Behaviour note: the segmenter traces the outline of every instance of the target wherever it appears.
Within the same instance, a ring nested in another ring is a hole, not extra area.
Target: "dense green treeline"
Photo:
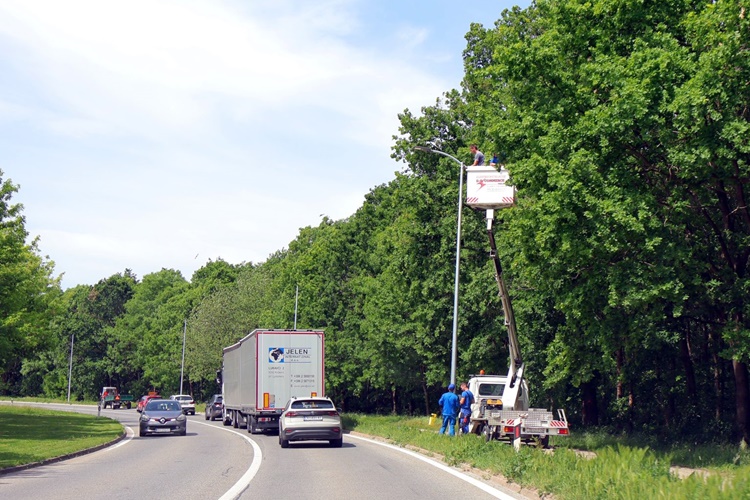
[[[27,245],[20,208],[9,200],[16,188],[6,180],[0,197],[0,356],[3,394],[66,394],[70,348],[74,339],[72,389],[75,398],[93,397],[102,385],[115,384],[137,394],[152,389],[178,391],[183,330],[186,324],[185,388],[203,399],[213,392],[222,350],[255,328],[292,328],[295,321],[295,290],[299,289],[297,328],[326,328],[327,393],[348,411],[430,414],[449,375],[459,167],[449,158],[413,150],[416,145],[428,145],[470,162],[468,145],[476,141],[487,156],[498,152],[518,189],[518,206],[497,213],[496,239],[509,284],[535,406],[565,408],[574,425],[601,425],[698,439],[710,427],[722,439],[750,437],[748,269],[750,220],[745,191],[750,181],[750,52],[747,14],[740,3],[728,1],[540,0],[529,8],[506,11],[492,29],[474,25],[467,35],[464,84],[417,113],[404,111],[392,156],[404,166],[389,183],[373,188],[358,211],[340,222],[324,218],[319,226],[302,228],[296,238],[262,263],[209,262],[188,280],[169,268],[139,279],[129,271],[63,292],[52,277],[53,263],[40,257],[36,242]],[[507,337],[490,261],[483,212],[465,208],[461,244],[458,374],[461,379],[481,370],[504,373],[507,369]]]

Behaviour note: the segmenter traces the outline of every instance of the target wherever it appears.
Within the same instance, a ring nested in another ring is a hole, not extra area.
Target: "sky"
[[[355,214],[372,188],[391,181],[405,166],[390,158],[393,136],[398,133],[398,113],[432,105],[446,91],[460,87],[465,34],[473,22],[492,27],[505,8],[528,6],[529,1],[489,0],[135,0],[124,2],[93,0],[0,0],[0,177],[20,187],[11,202],[22,204],[29,238],[39,237],[39,252],[55,262],[55,276],[62,275],[63,288],[92,284],[129,269],[139,277],[165,269],[178,269],[187,280],[209,261],[261,263],[295,239],[302,227],[319,225],[324,216],[337,221]]]

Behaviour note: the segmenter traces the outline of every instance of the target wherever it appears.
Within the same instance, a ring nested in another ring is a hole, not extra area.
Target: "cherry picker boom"
[[[469,379],[469,388],[475,397],[471,415],[470,432],[483,435],[487,441],[495,439],[509,440],[518,448],[521,442],[534,442],[543,446],[548,445],[550,435],[569,435],[569,428],[565,411],[558,409],[558,419],[554,418],[553,412],[543,408],[529,408],[528,386],[524,377],[524,364],[519,344],[512,304],[503,276],[502,266],[497,251],[493,228],[495,209],[509,208],[515,205],[515,187],[508,185],[509,175],[508,170],[482,166],[469,166],[467,170],[467,204],[473,208],[486,208],[487,230],[490,243],[490,254],[504,314],[504,323],[508,333],[510,357],[508,376],[480,374]]]

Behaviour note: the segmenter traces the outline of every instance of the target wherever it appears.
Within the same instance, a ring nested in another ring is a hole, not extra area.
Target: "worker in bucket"
[[[439,432],[440,434],[444,434],[446,430],[446,427],[449,427],[448,432],[449,436],[455,436],[456,415],[458,414],[460,404],[458,396],[454,393],[455,389],[455,386],[452,382],[448,387],[447,392],[442,395],[438,403],[442,408],[443,423]]]
[[[477,144],[470,144],[470,150],[474,158],[473,166],[480,166],[484,165],[485,157],[483,153],[479,150]]]
[[[467,383],[463,382],[461,385],[460,409],[460,429],[463,434],[468,434],[471,414],[471,406],[474,402],[474,395],[469,389]]]

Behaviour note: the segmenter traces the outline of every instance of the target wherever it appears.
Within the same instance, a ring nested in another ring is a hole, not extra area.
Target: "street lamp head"
[[[434,151],[430,148],[425,146],[416,146],[412,148],[415,149],[413,150],[431,153]]]

